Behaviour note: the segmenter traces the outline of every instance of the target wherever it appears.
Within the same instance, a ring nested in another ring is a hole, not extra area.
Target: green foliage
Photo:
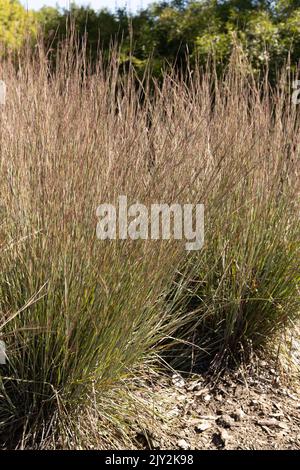
[[[297,317],[300,308],[298,291],[299,277],[297,279],[299,251],[297,223],[291,223],[288,202],[283,200],[278,206],[275,200],[267,203],[259,198],[245,203],[235,194],[227,200],[228,208],[223,206],[224,212],[221,219],[214,219],[206,225],[206,248],[190,260],[177,283],[179,287],[176,291],[176,307],[191,313],[187,325],[178,332],[180,338],[190,344],[196,344],[193,353],[194,366],[218,361],[218,366],[226,359],[239,361],[241,354],[244,360],[251,352],[266,344],[268,340],[280,326],[285,326],[290,319]],[[191,359],[188,353],[189,347],[184,347],[181,354],[174,358],[173,365],[190,368]]]
[[[23,44],[25,37],[34,35],[36,31],[36,26],[35,15],[31,12],[27,12],[18,0],[0,0],[0,46],[1,44],[10,49],[14,49],[18,48]]]
[[[275,79],[276,71],[283,63],[289,53],[293,64],[298,61],[300,50],[300,28],[299,24],[300,6],[299,0],[278,0],[274,2],[267,0],[197,0],[177,0],[154,3],[147,8],[130,16],[124,8],[114,12],[103,9],[97,12],[89,7],[79,7],[72,3],[70,11],[44,7],[36,14],[31,13],[27,14],[18,1],[1,0],[0,27],[0,41],[13,47],[19,47],[27,34],[35,34],[35,20],[39,23],[48,46],[55,50],[61,39],[69,34],[73,22],[77,36],[86,38],[88,55],[96,59],[98,46],[107,54],[111,43],[121,44],[123,57],[133,59],[137,69],[143,72],[150,57],[152,61],[152,70],[155,75],[160,75],[165,63],[173,64],[186,68],[187,60],[192,64],[195,59],[204,64],[212,53],[220,71],[226,65],[234,45],[240,43],[251,62],[254,71],[259,72],[268,65],[271,79]]]
[[[288,73],[273,90],[263,89],[238,49],[232,55],[227,73],[219,81],[213,68],[202,74],[191,73],[190,87],[181,77],[164,72],[162,86],[158,83],[150,96],[148,77],[137,87],[133,68],[120,75],[120,64],[126,62],[126,55],[112,52],[109,67],[104,67],[100,56],[96,72],[89,67],[78,42],[64,42],[57,58],[55,73],[49,74],[51,64],[41,42],[37,52],[19,56],[19,69],[12,67],[10,60],[1,60],[1,77],[11,85],[8,105],[0,113],[0,196],[1,202],[0,241],[0,338],[6,345],[7,363],[0,366],[0,447],[58,447],[93,448],[118,446],[121,432],[131,449],[141,413],[127,409],[135,384],[139,384],[138,397],[143,400],[144,383],[149,383],[149,369],[162,367],[158,358],[172,350],[175,365],[192,367],[207,359],[239,357],[239,351],[250,343],[260,348],[286,325],[299,318],[299,208],[297,203],[299,195],[297,151],[299,124],[295,109],[285,91]],[[187,253],[179,240],[133,241],[129,239],[100,241],[96,237],[96,208],[102,202],[114,203],[118,194],[126,194],[130,201],[141,201],[148,206],[155,201],[205,203],[205,246],[200,252]]]

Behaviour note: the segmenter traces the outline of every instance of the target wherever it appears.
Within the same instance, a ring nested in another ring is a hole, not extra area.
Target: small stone
[[[198,382],[195,382],[190,385],[189,384],[188,390],[191,391],[198,391],[203,390],[203,383],[200,381],[196,381]]]
[[[225,447],[230,437],[228,433],[225,429],[221,429],[223,430],[219,430],[217,434],[216,432],[213,436],[213,442],[218,448],[223,447]]]
[[[222,443],[225,447],[230,437],[228,432],[224,429],[223,428],[220,432],[220,438],[222,442]]]
[[[211,400],[211,395],[210,394],[206,394],[203,398],[205,402],[206,401],[207,402]]]
[[[175,387],[182,388],[185,386],[185,382],[181,375],[175,373],[172,377],[172,382]]]
[[[157,449],[159,450],[161,446],[160,442],[155,440],[152,440],[152,445],[153,449]]]
[[[223,427],[224,428],[231,428],[234,423],[234,419],[232,418],[228,415],[225,414],[221,416],[217,419],[217,424]]]
[[[179,448],[184,450],[188,450],[190,446],[189,445],[185,439],[180,439],[179,441],[178,439],[178,444]]]
[[[239,422],[243,421],[243,420],[245,417],[246,416],[244,411],[242,409],[238,409],[232,414],[234,415],[232,415],[235,421]]]
[[[205,421],[203,421],[201,422],[195,426],[195,428],[196,432],[201,433],[211,428],[212,426],[211,422]]]

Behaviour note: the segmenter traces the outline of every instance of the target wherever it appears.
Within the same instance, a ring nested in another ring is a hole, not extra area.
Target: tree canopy
[[[281,66],[290,52],[292,64],[297,63],[300,53],[300,0],[176,0],[156,2],[130,16],[124,8],[114,12],[105,9],[95,11],[89,7],[78,7],[73,3],[69,11],[53,8],[45,7],[36,13],[25,11],[18,0],[0,0],[0,41],[17,48],[28,33],[35,34],[38,25],[43,31],[45,39],[54,48],[65,35],[71,18],[75,25],[76,32],[80,36],[86,35],[88,49],[91,56],[95,56],[99,45],[104,51],[108,50],[112,42],[121,43],[121,50],[124,60],[130,56],[138,69],[143,70],[150,56],[154,72],[159,74],[164,63],[183,65],[188,58],[191,63],[197,58],[203,64],[212,53],[218,66],[222,67],[228,60],[234,44],[241,45],[256,72],[267,65],[274,74],[276,69]]]
[[[37,30],[37,24],[34,12],[27,12],[18,0],[0,0],[0,44],[13,49],[20,47],[26,37],[34,35]]]

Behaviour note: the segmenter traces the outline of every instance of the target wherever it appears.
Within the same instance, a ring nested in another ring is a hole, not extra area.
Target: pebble
[[[232,418],[228,415],[225,414],[221,416],[217,419],[217,424],[223,427],[224,428],[231,428],[235,423],[233,418]]]
[[[178,439],[178,444],[179,448],[184,450],[188,450],[190,446],[189,445],[185,439],[180,439],[179,441]]]
[[[238,409],[232,414],[234,415],[232,415],[235,421],[239,422],[243,421],[243,420],[245,417],[246,416],[244,411],[242,409]]]
[[[211,400],[211,396],[212,395],[208,394],[203,397],[204,401],[206,401],[207,402]]]
[[[228,432],[224,429],[222,429],[221,431],[220,429],[220,433],[219,435],[221,442],[223,446],[227,446],[226,445],[230,437]]]
[[[172,377],[172,382],[175,387],[179,388],[183,388],[185,385],[185,381],[181,375],[175,373]]]
[[[195,426],[195,430],[200,433],[205,431],[211,428],[212,426],[211,422],[205,421],[203,421],[201,422]]]

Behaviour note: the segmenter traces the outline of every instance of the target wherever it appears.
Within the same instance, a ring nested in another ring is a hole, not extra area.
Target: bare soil
[[[154,403],[161,418],[161,427],[150,423],[136,435],[137,448],[190,450],[197,449],[250,449],[300,449],[300,369],[294,366],[288,369],[286,365],[274,360],[267,361],[256,358],[248,368],[241,367],[234,372],[228,372],[216,381],[208,377],[197,375],[187,379],[175,372],[168,382],[153,385]]]

